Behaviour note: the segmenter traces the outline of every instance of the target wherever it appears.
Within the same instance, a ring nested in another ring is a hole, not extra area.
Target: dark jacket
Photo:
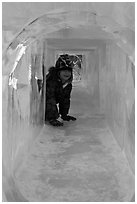
[[[68,114],[70,106],[70,96],[72,88],[72,84],[70,80],[67,85],[63,88],[63,85],[57,73],[54,68],[52,68],[46,78],[46,110],[45,119],[49,121],[52,120],[56,119],[60,116],[58,115],[65,116]],[[57,104],[59,104],[58,108],[57,105]]]

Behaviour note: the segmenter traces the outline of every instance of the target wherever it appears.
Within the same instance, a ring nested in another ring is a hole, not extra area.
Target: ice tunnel
[[[135,7],[134,2],[41,2],[7,2],[2,3],[3,19],[3,41],[2,104],[2,154],[3,162],[2,181],[3,201],[8,202],[120,202],[135,201],[135,119],[135,77],[134,46],[135,42],[134,35],[135,31],[134,18],[134,11]],[[44,124],[46,80],[45,77],[49,67],[54,65],[58,56],[65,53],[81,57],[81,64],[79,73],[75,68],[70,114],[76,116],[77,120],[72,122],[64,122],[64,126],[56,128]],[[38,88],[38,79],[43,80],[43,90],[41,93]]]

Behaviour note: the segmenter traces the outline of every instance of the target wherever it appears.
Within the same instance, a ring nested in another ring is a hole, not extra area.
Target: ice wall
[[[121,148],[125,153],[128,160],[131,168],[134,173],[135,167],[135,137],[134,139],[135,131],[134,132],[135,124],[135,92],[134,94],[135,89],[134,84],[135,76],[134,72],[135,67],[126,54],[122,52],[122,50],[113,43],[111,44],[107,44],[100,52],[100,70],[99,74],[100,80],[99,82],[100,86],[100,104],[101,110],[105,112],[107,120],[112,132]]]
[[[14,176],[17,170],[21,167],[27,156],[35,139],[40,132],[44,117],[43,112],[44,112],[43,107],[44,109],[43,101],[44,97],[42,97],[43,93],[39,93],[38,88],[36,81],[37,76],[40,80],[42,77],[42,54],[43,46],[37,41],[30,46],[22,54],[21,58],[17,62],[17,66],[13,69],[9,76],[3,75],[3,94],[2,103],[3,123],[3,138],[2,142],[3,162],[3,191],[8,201],[24,201],[18,190],[14,181]],[[10,65],[7,61],[7,66]]]

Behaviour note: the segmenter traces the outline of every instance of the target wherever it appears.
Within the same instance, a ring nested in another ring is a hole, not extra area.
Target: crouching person
[[[76,118],[72,116],[69,116],[68,114],[70,107],[70,98],[72,87],[72,83],[73,77],[72,68],[73,68],[71,60],[70,60],[68,55],[63,55],[59,57],[56,63],[55,67],[51,67],[49,70],[49,72],[46,78],[46,111],[45,118],[51,125],[56,126],[63,126],[63,120],[65,121],[76,120]]]

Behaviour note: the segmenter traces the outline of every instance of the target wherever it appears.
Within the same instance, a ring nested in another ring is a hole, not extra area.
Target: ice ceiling
[[[73,39],[77,39],[77,45],[81,44],[81,49],[84,49],[85,44],[82,45],[82,39],[88,42],[88,40],[94,39],[94,40],[98,39],[106,41],[112,40],[129,56],[130,60],[134,63],[134,46],[135,42],[134,35],[135,31],[134,18],[134,3],[128,2],[121,3],[113,2],[93,3],[95,2],[65,2],[67,3],[59,2],[55,2],[51,3],[47,2],[43,3],[18,3],[3,3],[3,47],[6,48],[3,52],[3,74],[9,74],[16,64],[12,68],[7,65],[19,60],[24,52],[26,47],[31,43],[42,38],[62,39],[62,42],[58,41],[58,44],[62,44],[62,48],[66,46],[70,46],[70,41],[66,44],[67,41],[64,39],[71,39],[72,46],[77,47],[73,43]]]

